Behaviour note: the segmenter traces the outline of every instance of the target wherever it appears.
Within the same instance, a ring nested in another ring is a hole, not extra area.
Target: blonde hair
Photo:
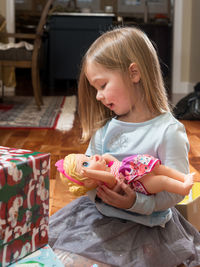
[[[63,167],[66,173],[71,177],[77,180],[78,181],[83,181],[87,178],[81,176],[77,171],[76,173],[76,166],[77,162],[76,158],[76,154],[70,154],[64,158],[64,160]],[[80,196],[85,194],[89,189],[84,186],[79,185],[69,180],[64,174],[60,173],[60,177],[64,185],[68,187],[69,192],[77,196]]]
[[[79,112],[82,129],[82,140],[85,142],[89,140],[95,131],[101,127],[115,115],[105,106],[101,102],[96,100],[96,91],[89,83],[85,74],[85,71],[88,61],[97,63],[110,70],[118,70],[122,75],[127,74],[130,64],[134,62],[136,63],[140,71],[141,76],[140,83],[141,89],[143,93],[144,99],[150,111],[160,114],[170,110],[167,97],[157,53],[151,42],[144,32],[134,27],[124,27],[120,28],[116,28],[103,34],[92,44],[83,58],[81,71],[79,79],[78,89],[79,103]]]

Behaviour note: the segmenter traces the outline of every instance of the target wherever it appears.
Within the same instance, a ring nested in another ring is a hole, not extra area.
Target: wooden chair
[[[39,54],[41,46],[43,33],[44,31],[44,26],[50,9],[54,0],[48,0],[45,5],[42,12],[35,34],[25,33],[0,33],[0,38],[7,38],[12,37],[22,41],[28,41],[32,40],[33,44],[33,51],[27,51],[24,47],[24,53],[22,53],[22,49],[16,48],[12,48],[9,54],[9,50],[0,51],[0,67],[8,66],[12,66],[18,68],[30,68],[31,72],[33,91],[36,103],[39,109],[42,104],[43,104],[40,84],[39,65]]]

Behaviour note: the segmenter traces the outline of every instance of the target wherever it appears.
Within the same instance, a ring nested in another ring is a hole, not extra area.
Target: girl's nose
[[[104,97],[102,92],[101,91],[97,91],[96,99],[99,101],[102,101]]]

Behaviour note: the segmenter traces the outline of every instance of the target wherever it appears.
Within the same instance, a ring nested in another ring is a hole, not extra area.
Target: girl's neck
[[[142,92],[143,92],[142,87],[140,82],[136,83],[132,83],[129,85],[130,93],[130,100],[132,101],[132,105],[127,113],[118,116],[118,120],[120,120],[126,122],[135,123],[139,123],[147,121],[152,119],[161,114],[158,113],[160,112],[152,112],[149,108],[147,104],[144,96]]]
[[[147,121],[152,119],[160,115],[158,112],[152,112],[145,106],[147,105],[143,105],[138,108],[134,107],[126,114],[120,116],[119,115],[117,119],[121,121],[135,123],[139,123]]]

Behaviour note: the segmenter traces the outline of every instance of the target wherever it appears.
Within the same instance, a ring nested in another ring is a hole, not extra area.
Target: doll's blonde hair
[[[76,167],[77,163],[76,154],[70,154],[64,158],[63,167],[66,173],[71,177],[77,180],[78,181],[83,181],[87,178],[81,176],[77,171],[76,173]],[[65,186],[67,186],[69,192],[77,196],[80,196],[85,194],[89,189],[84,186],[79,185],[69,180],[64,174],[60,173],[60,177]]]
[[[147,105],[150,111],[156,113],[160,114],[164,112],[170,111],[166,91],[164,85],[160,66],[157,54],[155,49],[151,42],[144,32],[134,27],[124,27],[120,28],[116,28],[101,35],[91,46],[83,58],[78,87],[79,107],[79,112],[82,129],[82,141],[88,141],[96,130],[103,126],[109,120],[115,115],[99,101],[96,100],[96,90],[89,83],[85,74],[88,61],[100,64],[102,66],[110,70],[117,70],[125,77],[127,77],[129,67],[131,63],[135,62],[139,69],[141,75],[140,84],[142,94]]]

